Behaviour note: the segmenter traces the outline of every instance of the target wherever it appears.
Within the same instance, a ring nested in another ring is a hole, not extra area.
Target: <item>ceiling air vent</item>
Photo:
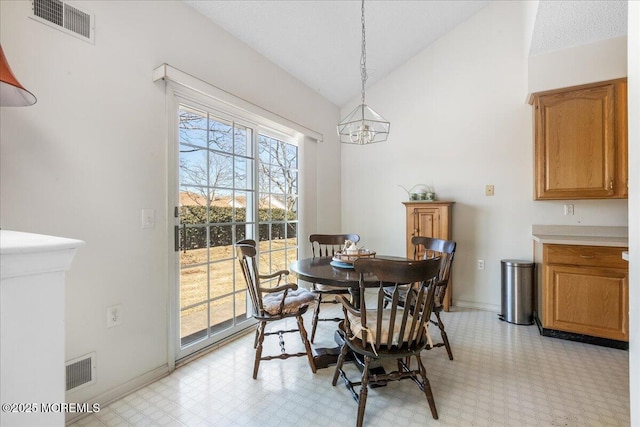
[[[95,16],[88,12],[82,10],[65,2],[58,0],[32,0],[32,13],[31,18],[45,24],[91,43],[94,43],[94,24]]]

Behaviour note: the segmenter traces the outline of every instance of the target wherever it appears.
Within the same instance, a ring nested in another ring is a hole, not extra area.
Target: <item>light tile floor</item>
[[[452,345],[455,360],[450,362],[443,347],[423,352],[422,357],[427,368],[440,418],[433,421],[424,394],[410,381],[395,382],[385,387],[370,390],[364,420],[366,426],[416,425],[459,426],[626,426],[630,424],[629,413],[628,352],[540,336],[536,327],[515,325],[499,321],[495,313],[465,309],[442,314]],[[305,357],[261,362],[257,381],[251,378],[254,353],[252,346],[253,334],[249,334],[181,367],[168,376],[104,408],[100,412],[73,423],[73,427],[96,426],[346,426],[355,424],[357,405],[341,382],[334,388],[331,384],[334,367],[312,374]],[[332,345],[333,322],[323,322],[318,329],[316,346]],[[294,335],[288,333],[287,346],[302,346]],[[272,337],[270,349],[277,352],[277,338]],[[436,342],[440,336],[436,330],[433,334]],[[309,330],[310,321],[307,317],[305,324]]]

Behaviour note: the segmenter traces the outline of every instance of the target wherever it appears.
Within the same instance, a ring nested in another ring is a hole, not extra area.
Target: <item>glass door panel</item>
[[[258,141],[259,172],[258,180],[259,214],[260,266],[263,271],[271,273],[283,269],[288,269],[289,264],[297,258],[298,241],[297,234],[298,213],[297,208],[298,148],[295,144],[262,134],[259,134]]]
[[[261,131],[204,109],[180,104],[178,110],[179,188],[178,224],[176,228],[176,254],[180,273],[177,285],[179,297],[179,344],[178,359],[239,331],[255,323],[248,301],[246,285],[235,255],[234,244],[240,240],[251,239],[258,241],[259,269],[264,274],[286,269],[297,258],[298,204],[298,146],[293,142],[266,135]]]
[[[234,245],[237,241],[254,235],[254,169],[255,160],[251,157],[253,140],[253,130],[199,109],[184,105],[179,106],[179,173],[180,205],[178,209],[179,223],[177,234],[179,250],[180,350],[178,357],[182,357],[248,326],[246,288],[243,277],[236,267]]]

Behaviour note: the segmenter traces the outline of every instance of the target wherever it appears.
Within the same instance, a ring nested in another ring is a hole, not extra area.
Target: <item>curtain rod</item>
[[[171,66],[165,63],[153,70],[153,81],[163,80],[174,82],[204,95],[225,103],[236,108],[240,108],[245,111],[253,115],[261,117],[269,121],[289,128],[307,137],[314,139],[318,142],[323,142],[323,134],[257,105],[185,72]]]

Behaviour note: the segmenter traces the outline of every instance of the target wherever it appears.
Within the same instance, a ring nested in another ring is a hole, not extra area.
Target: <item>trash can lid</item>
[[[535,264],[531,261],[525,260],[509,259],[500,260],[502,264],[503,263],[509,266],[524,267],[531,267]]]

